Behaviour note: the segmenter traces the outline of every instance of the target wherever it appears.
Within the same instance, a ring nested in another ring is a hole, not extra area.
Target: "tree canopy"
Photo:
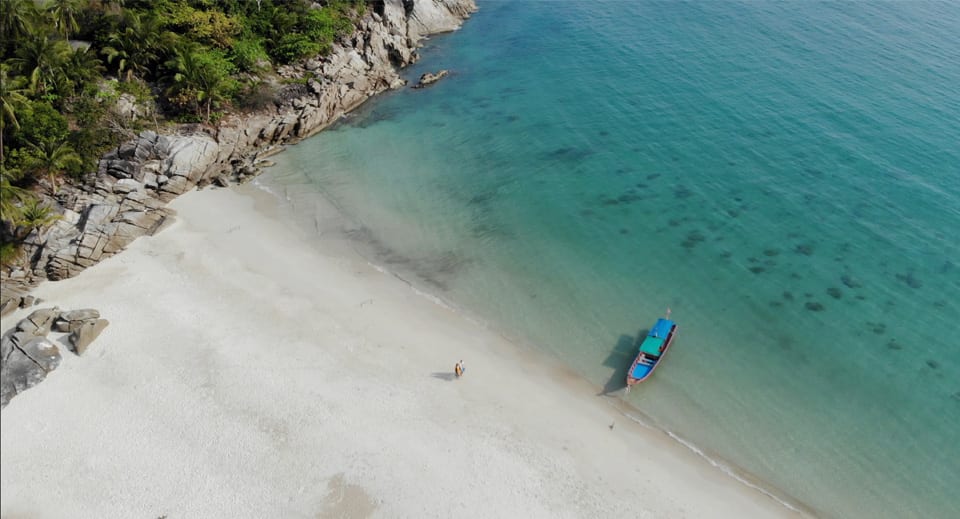
[[[43,212],[49,209],[34,196],[37,191],[55,192],[63,182],[81,182],[85,171],[93,170],[100,155],[134,133],[145,121],[120,121],[110,109],[122,95],[152,108],[150,124],[197,122],[214,125],[221,112],[233,106],[252,105],[244,96],[262,94],[263,76],[272,74],[276,67],[330,52],[337,39],[351,34],[356,18],[366,10],[365,0],[27,0],[0,0],[0,221],[0,235],[5,257],[9,246],[19,238],[8,230],[31,228],[51,222]]]

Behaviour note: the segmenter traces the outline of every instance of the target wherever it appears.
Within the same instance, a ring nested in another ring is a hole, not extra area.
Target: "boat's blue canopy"
[[[630,374],[634,378],[639,379],[643,379],[653,368],[653,364],[646,365],[638,363]]]
[[[674,325],[674,322],[668,319],[660,318],[656,323],[651,329],[649,333],[649,337],[656,337],[660,338],[665,339]]]

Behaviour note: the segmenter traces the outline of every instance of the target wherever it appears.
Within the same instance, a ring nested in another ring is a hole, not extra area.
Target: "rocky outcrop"
[[[99,318],[99,312],[91,309],[61,312],[58,307],[35,310],[4,335],[0,341],[0,407],[5,407],[14,396],[39,383],[61,363],[61,356],[58,347],[46,337],[52,332],[71,332],[69,340],[75,352],[79,355],[85,352],[90,343],[108,324],[106,320]]]
[[[234,182],[243,182],[258,174],[262,158],[281,149],[282,145],[315,134],[377,93],[405,85],[398,70],[418,60],[417,47],[427,34],[455,30],[476,8],[473,0],[385,0],[374,2],[352,36],[338,43],[330,55],[279,71],[285,78],[299,80],[278,90],[273,107],[256,113],[227,115],[216,129],[195,125],[181,127],[176,134],[161,135],[148,130],[101,157],[92,189],[63,188],[50,202],[63,217],[47,230],[33,232],[25,241],[29,270],[2,273],[5,293],[16,285],[30,286],[43,279],[58,280],[68,278],[127,247],[135,238],[156,233],[175,215],[165,204],[186,191],[209,184],[224,186]],[[22,304],[5,294],[0,299],[0,310],[9,310]]]
[[[460,27],[462,20],[476,9],[472,2],[466,2],[458,0],[434,0],[432,1],[404,1],[404,5],[410,5],[407,11],[408,19],[407,36],[413,40],[417,41],[433,33],[453,31]]]
[[[420,76],[419,82],[412,88],[423,88],[432,84],[447,76],[450,72],[447,70],[442,70],[436,73],[426,73]]]

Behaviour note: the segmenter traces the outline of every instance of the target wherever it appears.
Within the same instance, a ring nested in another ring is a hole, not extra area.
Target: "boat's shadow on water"
[[[614,368],[610,378],[603,387],[598,396],[604,396],[626,388],[626,377],[629,369],[637,353],[637,337],[643,337],[647,334],[649,330],[640,330],[636,336],[624,335],[620,336],[615,346],[608,356],[601,365]]]

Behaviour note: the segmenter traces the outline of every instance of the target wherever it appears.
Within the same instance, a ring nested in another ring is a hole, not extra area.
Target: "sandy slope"
[[[685,517],[774,517],[795,515],[765,496],[738,483],[657,432],[627,422],[592,386],[532,353],[522,353],[499,336],[422,296],[398,279],[347,253],[318,250],[277,218],[267,202],[247,188],[187,193],[171,205],[180,213],[175,225],[69,280],[41,285],[34,294],[64,309],[95,307],[112,323],[81,359],[64,350],[64,364],[40,385],[14,398],[2,414],[2,517],[179,518],[226,517]],[[468,369],[463,379],[451,381],[453,364],[462,357]],[[3,320],[4,330],[27,314],[23,310]]]

